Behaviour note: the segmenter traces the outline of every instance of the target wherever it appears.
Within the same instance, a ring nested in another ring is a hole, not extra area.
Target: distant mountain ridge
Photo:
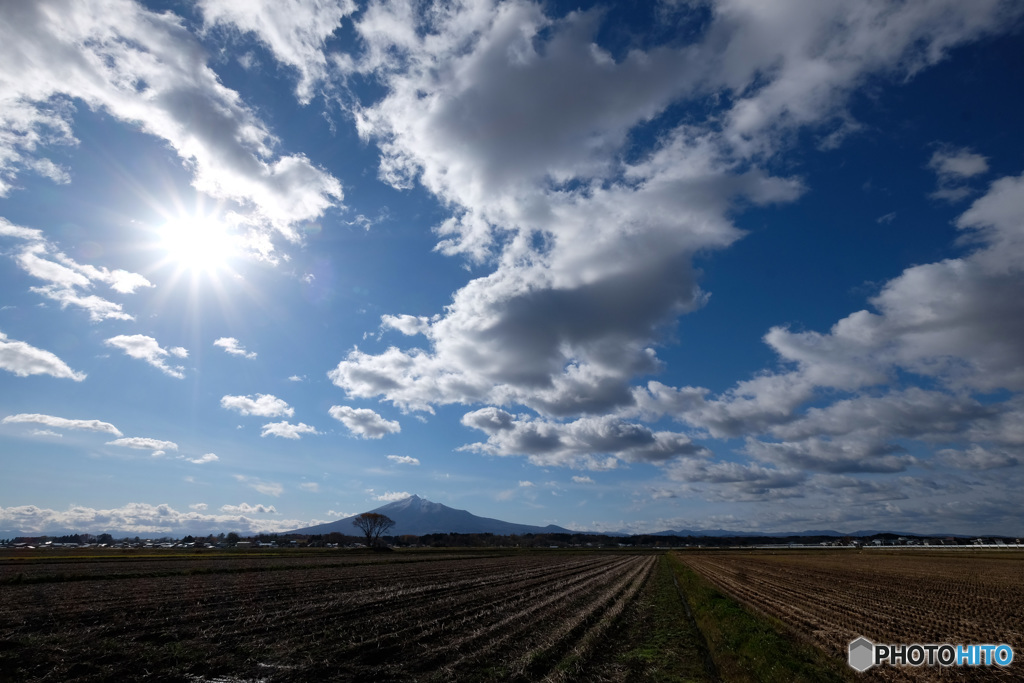
[[[553,524],[544,527],[514,523],[496,519],[477,516],[465,510],[456,509],[413,495],[404,499],[390,503],[370,511],[387,516],[397,523],[386,535],[414,535],[419,536],[436,533],[490,533],[498,535],[554,533],[585,534],[628,537],[633,535],[695,537],[771,537],[775,538],[824,536],[829,537],[866,537],[884,534],[924,538],[953,537],[968,538],[972,535],[956,534],[926,534],[873,530],[864,530],[848,533],[831,530],[808,530],[796,532],[755,532],[718,529],[693,530],[689,529],[663,531],[647,534],[637,534],[623,530],[602,532],[571,530]],[[353,536],[361,535],[352,523],[357,514],[336,521],[284,532],[310,535],[336,532]]]
[[[766,532],[753,532],[733,531],[721,529],[712,529],[708,530],[681,530],[677,531],[669,530],[640,535],[662,536],[725,537],[769,537],[773,538],[826,536],[833,537],[867,537],[884,534],[902,536],[924,538],[943,538],[947,537],[970,538],[977,535],[943,533],[927,534],[878,530],[863,530],[846,533],[833,530],[817,530]]]
[[[419,536],[436,533],[491,533],[497,535],[505,535],[535,533],[579,533],[554,525],[544,527],[514,523],[474,515],[465,510],[459,510],[412,495],[407,498],[368,511],[385,515],[394,521],[395,525],[386,535],[414,535]],[[286,533],[309,534],[325,534],[335,532],[355,536],[361,533],[352,525],[355,515],[340,520],[299,529]]]

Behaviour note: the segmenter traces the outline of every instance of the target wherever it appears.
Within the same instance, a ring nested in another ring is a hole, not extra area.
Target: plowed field
[[[865,673],[866,680],[1024,680],[1024,553],[994,551],[975,553],[908,551],[842,551],[721,552],[684,552],[677,554],[686,564],[725,593],[749,607],[780,620],[837,657],[846,660],[848,643],[860,635],[882,644],[940,643],[961,644],[1007,643],[1013,647],[1016,661],[1004,670],[997,667],[879,667]]]
[[[343,680],[390,681],[455,680],[529,680],[569,678],[607,645],[606,632],[651,574],[656,557],[648,555],[552,552],[494,556],[470,555],[369,557],[302,557],[218,559],[6,563],[0,585],[0,680],[68,681],[75,680],[282,681]]]

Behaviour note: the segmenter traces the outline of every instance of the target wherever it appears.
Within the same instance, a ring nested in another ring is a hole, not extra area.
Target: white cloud
[[[358,409],[347,406],[334,405],[329,410],[330,415],[344,424],[352,433],[365,439],[379,439],[388,434],[401,432],[400,424],[396,421],[389,421],[370,409]]]
[[[938,188],[930,195],[934,198],[954,202],[961,200],[974,193],[974,189],[966,184],[971,178],[987,173],[988,169],[987,158],[974,152],[967,148],[954,148],[947,146],[941,146],[932,156],[927,166],[937,174]]]
[[[988,172],[988,165],[986,157],[973,152],[966,148],[956,149],[944,148],[935,152],[927,165],[940,176],[960,179],[973,177]]]
[[[44,239],[41,231],[14,226],[0,217],[0,234],[22,238],[30,242],[14,257],[19,266],[32,277],[46,281],[47,285],[29,288],[34,292],[58,302],[62,307],[75,306],[88,311],[91,320],[117,319],[132,320],[133,316],[123,312],[122,306],[95,295],[84,295],[78,290],[91,288],[95,281],[106,283],[115,291],[124,294],[131,294],[139,287],[154,287],[143,275],[119,269],[111,271],[107,268],[78,263]]]
[[[252,488],[262,494],[278,497],[283,493],[284,489],[282,484],[274,482],[267,482],[257,478],[244,475],[233,475],[236,480]]]
[[[0,215],[0,236],[11,237],[22,239],[35,242],[41,242],[45,241],[41,230],[14,225],[5,218]]]
[[[533,482],[527,481],[519,481],[518,486],[521,488],[531,488],[536,486]]]
[[[0,5],[0,62],[9,66],[0,77],[0,92],[4,93],[0,119],[0,195],[10,191],[10,179],[27,167],[66,182],[67,173],[36,155],[51,144],[75,144],[70,100],[77,97],[88,106],[167,142],[192,171],[194,187],[211,196],[237,203],[237,217],[256,230],[274,229],[292,241],[299,239],[293,225],[319,216],[342,200],[341,183],[302,155],[275,155],[276,140],[262,120],[207,66],[208,55],[175,14],[152,12],[129,0],[97,0],[70,3],[42,0],[23,6]]]
[[[213,342],[214,345],[222,348],[229,354],[243,357],[249,359],[254,359],[258,356],[256,352],[248,352],[245,348],[241,346],[236,338],[230,337],[222,337]]]
[[[32,430],[31,434],[34,436],[46,437],[63,438],[63,434],[46,429],[35,429],[37,430]]]
[[[463,415],[463,425],[484,431],[488,436],[487,442],[469,444],[461,449],[502,456],[526,455],[531,463],[542,466],[561,466],[605,471],[617,467],[620,461],[661,463],[682,455],[710,456],[706,448],[694,443],[685,435],[668,431],[655,432],[642,425],[628,422],[613,416],[587,417],[564,423],[518,417],[496,408],[485,408]]]
[[[265,424],[262,428],[261,437],[274,436],[296,440],[301,438],[302,434],[311,434],[315,435],[320,434],[314,427],[301,423],[294,425],[286,421]]]
[[[943,449],[937,453],[937,459],[944,463],[956,468],[973,471],[995,469],[1019,466],[1024,459],[1024,453],[1014,454],[1002,449],[987,449],[978,445],[974,445],[965,450]]]
[[[395,329],[406,335],[410,336],[418,334],[425,334],[429,329],[430,323],[430,319],[424,316],[398,315],[399,316],[383,315],[381,318],[382,327]]]
[[[1019,228],[1024,218],[1024,176],[1001,178],[956,221],[972,251],[961,257],[911,267],[885,284],[871,301],[874,311],[862,310],[845,317],[825,333],[772,328],[764,338],[783,361],[783,370],[759,374],[713,399],[706,390],[694,387],[672,388],[654,381],[635,393],[638,413],[650,419],[669,414],[718,438],[746,436],[745,455],[779,468],[775,471],[759,465],[723,464],[703,465],[691,460],[670,467],[676,474],[709,483],[747,482],[750,497],[758,486],[770,490],[779,476],[787,483],[791,472],[818,472],[827,475],[868,472],[897,473],[914,466],[946,466],[977,471],[1015,466],[1023,454],[1024,431],[1014,425],[1024,414],[1019,392],[1024,390],[1024,351],[1016,341],[1024,337],[1024,243]],[[1010,392],[1010,398],[992,399],[991,393]],[[916,455],[912,444],[921,445],[924,455]],[[991,395],[983,401],[974,394]]]
[[[165,361],[168,356],[186,357],[188,352],[180,347],[174,347],[169,350],[160,347],[156,339],[145,335],[136,334],[134,335],[120,335],[104,340],[106,345],[121,349],[130,357],[142,360],[172,377],[180,379],[184,379],[184,368],[180,366],[169,366]]]
[[[409,456],[387,455],[387,459],[398,464],[405,464],[417,466],[420,465],[419,459]]]
[[[281,532],[310,525],[310,520],[250,518],[246,513],[205,514],[206,504],[193,504],[190,511],[180,511],[166,504],[129,503],[117,508],[100,509],[73,505],[62,511],[30,505],[0,508],[0,529],[6,536],[15,533],[36,534],[71,529],[87,533],[110,533],[129,535],[162,535],[179,536],[234,531],[246,534]]]
[[[123,294],[133,294],[136,289],[155,287],[145,277],[140,274],[119,269],[111,271],[104,267],[98,267],[86,264],[80,264],[63,253],[57,252],[54,258],[68,268],[86,277],[88,281],[82,286],[90,286],[93,281],[105,282],[113,290]],[[47,244],[49,251],[55,250]],[[59,281],[54,284],[61,284]]]
[[[1,423],[34,423],[60,429],[69,429],[95,431],[121,437],[123,433],[110,423],[94,420],[70,419],[40,414],[16,414],[4,417]]]
[[[53,285],[38,287],[31,287],[30,291],[37,293],[59,303],[62,309],[73,306],[87,310],[92,321],[99,321],[108,319],[129,320],[135,320],[134,316],[124,313],[122,305],[107,300],[95,295],[81,296],[72,289]]]
[[[296,382],[300,382],[304,381],[305,377],[306,376],[304,376],[293,375],[288,378],[289,381]]]
[[[315,482],[306,482],[300,484],[299,487],[303,490],[315,493],[320,491],[319,484]]]
[[[294,415],[294,410],[283,400],[268,394],[257,394],[253,397],[225,395],[220,401],[223,408],[233,410],[243,415],[252,415],[264,417],[274,417],[283,416],[290,417]]]
[[[553,417],[607,411],[631,403],[630,381],[660,367],[653,349],[671,321],[705,302],[689,263],[694,252],[725,247],[740,236],[727,217],[736,199],[759,204],[794,200],[804,189],[798,178],[774,178],[757,166],[757,158],[784,142],[786,131],[839,119],[847,132],[857,127],[843,108],[848,94],[870,73],[908,75],[938,60],[953,46],[999,28],[1009,6],[990,2],[981,7],[935,2],[912,9],[884,4],[761,7],[736,1],[716,3],[703,41],[687,47],[655,47],[614,60],[593,42],[601,15],[586,11],[553,21],[532,3],[483,4],[421,15],[405,4],[371,4],[355,23],[368,48],[357,68],[375,73],[390,90],[383,99],[358,113],[361,134],[376,139],[384,152],[381,176],[401,187],[417,181],[453,207],[453,216],[439,227],[441,251],[496,263],[495,271],[462,287],[442,318],[384,315],[381,324],[408,334],[425,334],[430,349],[391,349],[373,356],[355,349],[329,374],[351,397],[381,397],[406,410],[429,410],[434,403],[520,403]],[[735,97],[724,116],[676,128],[634,163],[620,161],[629,131],[676,101],[689,101],[723,89]]]
[[[178,445],[174,442],[142,437],[124,437],[108,442],[107,445],[112,445],[141,450],[150,450],[155,458],[164,455],[166,450],[178,450]]]
[[[411,496],[412,494],[405,492],[390,492],[390,491],[382,494],[373,496],[373,500],[388,502],[393,502],[403,500]]]
[[[218,456],[212,453],[208,453],[196,458],[185,458],[190,462],[194,464],[206,464],[211,462],[215,462],[219,460]]]
[[[324,51],[325,43],[340,26],[343,19],[357,10],[355,3],[348,0],[328,2],[305,2],[301,0],[252,0],[242,3],[225,0],[201,0],[197,3],[207,25],[230,26],[241,32],[254,34],[271,52],[278,61],[295,69],[300,76],[295,91],[301,104],[308,104],[314,94],[313,88],[328,76],[328,60]]]
[[[232,514],[277,514],[277,509],[273,506],[266,506],[262,504],[252,505],[244,502],[238,505],[224,505],[220,507],[221,511]]]
[[[82,381],[86,378],[86,374],[72,370],[68,365],[53,353],[32,346],[25,342],[10,340],[5,333],[0,332],[0,368],[11,372],[20,377],[27,377],[31,375],[44,374],[59,378],[71,379],[75,381]]]
[[[595,482],[591,477],[587,476],[573,476],[572,479],[573,482],[579,484],[594,484]]]

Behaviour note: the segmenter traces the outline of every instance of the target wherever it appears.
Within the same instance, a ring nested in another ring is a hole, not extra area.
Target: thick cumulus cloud
[[[0,332],[0,367],[20,377],[43,374],[58,378],[64,378],[82,382],[86,377],[85,373],[74,371],[66,363],[53,353],[33,346],[23,341],[10,340],[6,334]]]
[[[773,328],[764,338],[791,370],[765,373],[713,398],[703,388],[674,388],[654,381],[634,393],[638,412],[651,418],[666,414],[719,438],[746,436],[745,455],[772,467],[823,473],[898,473],[913,466],[982,471],[1018,467],[1024,451],[1022,368],[1024,364],[1024,241],[1020,227],[1024,222],[1024,175],[999,179],[956,220],[969,251],[962,257],[912,267],[885,284],[871,302],[874,310],[861,310],[837,322],[828,333]],[[1009,392],[1009,398],[992,400],[994,392]]]
[[[661,367],[653,349],[680,316],[705,303],[690,261],[696,252],[725,247],[741,236],[728,217],[738,201],[758,204],[791,201],[803,192],[801,179],[772,176],[757,160],[785,140],[779,132],[843,119],[845,98],[866,76],[877,73],[907,75],[942,58],[948,48],[997,28],[1011,6],[995,1],[970,12],[952,3],[930,2],[917,9],[870,2],[856,9],[842,3],[822,3],[809,12],[793,4],[775,8],[768,17],[755,3],[717,2],[704,37],[689,45],[667,44],[615,57],[595,43],[601,12],[579,12],[555,19],[531,2],[481,3],[422,12],[407,3],[371,3],[355,22],[367,51],[353,68],[378,77],[388,94],[358,111],[360,131],[382,148],[381,177],[401,187],[418,181],[453,208],[453,216],[439,226],[441,251],[495,264],[493,272],[467,283],[441,317],[384,316],[383,326],[426,338],[427,346],[372,354],[355,348],[329,375],[353,397],[383,397],[406,410],[428,410],[436,403],[522,404],[551,417],[604,413],[633,403],[630,381]],[[697,101],[713,94],[724,96],[726,107],[709,120],[680,124],[631,162],[623,156],[631,131],[678,103]]]
[[[558,18],[528,1],[424,7],[412,2],[372,2],[354,19],[365,52],[338,67],[379,80],[386,94],[355,108],[359,132],[382,150],[379,177],[399,188],[422,185],[451,209],[437,228],[439,251],[486,270],[457,291],[442,314],[381,316],[383,335],[400,333],[383,349],[352,348],[328,376],[351,397],[391,402],[404,411],[431,411],[442,403],[472,407],[463,424],[487,436],[463,448],[483,454],[527,456],[533,463],[605,470],[627,461],[657,463],[677,489],[717,500],[799,499],[817,506],[832,486],[848,501],[896,503],[899,485],[922,498],[954,480],[895,485],[892,491],[876,484],[927,469],[996,471],[1018,464],[1021,432],[1014,422],[1021,413],[1017,398],[998,404],[978,393],[1022,390],[1021,177],[995,182],[958,221],[966,253],[962,257],[909,268],[827,332],[770,328],[764,338],[780,362],[718,395],[702,388],[638,380],[664,369],[657,350],[686,314],[708,303],[692,259],[743,238],[732,217],[745,206],[792,202],[807,190],[803,178],[780,174],[773,162],[801,137],[816,139],[819,149],[834,148],[861,128],[848,106],[850,96],[873,78],[900,82],[941,61],[956,47],[1017,25],[1024,7],[1004,1],[756,3],[749,0],[678,4],[662,10],[676,24],[675,39],[614,52],[599,43],[600,11],[575,12]],[[969,148],[933,147],[928,167],[937,173],[937,197],[954,201],[973,193],[988,172],[988,159]],[[719,459],[696,441],[743,439]],[[686,434],[649,428],[645,422],[674,417],[692,431]],[[961,483],[969,502],[979,489]]]
[[[859,387],[875,383],[898,368],[936,380],[950,390],[989,391],[1000,389],[1024,391],[1024,300],[1018,295],[1024,285],[1024,239],[1019,228],[1024,220],[1024,175],[1000,179],[958,219],[957,226],[965,232],[964,241],[981,245],[967,256],[909,268],[885,285],[871,301],[877,312],[859,311],[838,322],[827,335],[814,332],[795,333],[779,327],[770,331],[765,340],[786,360],[797,364],[804,376],[821,386]],[[834,375],[840,380],[831,384],[827,378]]]
[[[52,144],[75,144],[72,117],[74,103],[81,102],[167,142],[193,171],[193,185],[204,193],[238,203],[238,218],[255,230],[274,230],[290,239],[299,239],[294,224],[317,217],[343,199],[340,182],[301,155],[281,155],[274,151],[278,143],[265,124],[241,100],[238,93],[225,87],[207,64],[208,55],[175,14],[150,12],[131,0],[46,0],[32,3],[6,3],[0,6],[0,59],[5,65],[0,81],[0,196],[8,193],[15,176],[27,168],[66,183],[68,172],[39,155]]]
[[[214,533],[230,530],[246,534],[281,532],[310,525],[308,520],[253,518],[249,514],[277,514],[273,506],[255,505],[224,506],[221,514],[205,514],[206,505],[193,505],[191,511],[180,511],[167,504],[129,503],[118,508],[99,509],[73,505],[65,510],[57,510],[30,505],[0,508],[0,532],[10,535],[19,534],[36,534],[71,529],[84,533],[122,533],[126,535],[167,535],[178,536]]]
[[[292,424],[287,421],[263,424],[261,433],[261,437],[272,436],[294,440],[300,440],[303,434],[308,434],[317,435],[321,433],[314,427],[304,423]]]
[[[286,401],[269,394],[257,394],[253,396],[240,396],[226,395],[221,398],[221,406],[226,409],[233,410],[243,415],[253,415],[263,417],[277,417],[281,416],[290,417],[294,415],[294,410]]]
[[[332,406],[329,410],[330,416],[341,422],[355,435],[365,439],[379,439],[388,434],[401,432],[400,422],[387,420],[373,410],[362,408],[358,409],[347,406]]]
[[[278,510],[273,506],[266,506],[262,504],[252,505],[244,502],[239,505],[224,505],[220,508],[223,512],[237,514],[251,514],[255,513],[264,514],[276,514]]]
[[[710,456],[708,449],[691,442],[687,435],[671,432],[654,432],[645,426],[622,420],[613,416],[587,417],[564,423],[513,415],[500,409],[490,407],[467,413],[462,420],[464,425],[482,431],[488,436],[487,441],[468,445],[463,449],[495,455],[526,455],[533,464],[600,470],[615,468],[620,461],[633,462],[662,463],[678,456]]]

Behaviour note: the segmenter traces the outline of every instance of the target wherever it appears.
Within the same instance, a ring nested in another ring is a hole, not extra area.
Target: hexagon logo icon
[[[851,667],[861,673],[874,666],[874,644],[870,641],[863,637],[859,637],[848,645],[848,662]]]

